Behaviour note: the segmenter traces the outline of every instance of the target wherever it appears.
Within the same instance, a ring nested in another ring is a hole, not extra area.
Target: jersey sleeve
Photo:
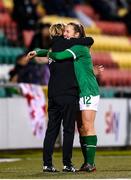
[[[69,49],[64,50],[66,51],[58,52],[49,52],[48,54],[49,58],[56,60],[63,60],[71,58],[74,58],[75,57],[75,53],[74,55],[73,52]]]
[[[48,50],[46,49],[35,49],[36,53],[36,54],[38,57],[42,57],[47,56]]]
[[[81,55],[82,57],[85,49],[85,47],[80,45],[76,45],[74,46],[73,46],[69,49],[64,50],[66,51],[58,52],[50,52],[48,53],[49,57],[50,58],[56,60],[64,60],[69,58],[73,58],[74,60],[80,57]]]

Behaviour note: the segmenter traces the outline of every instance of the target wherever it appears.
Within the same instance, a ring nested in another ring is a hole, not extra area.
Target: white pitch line
[[[8,162],[12,162],[19,161],[22,159],[16,158],[0,158],[0,163]]]
[[[121,156],[117,155],[96,155],[97,158],[131,158],[131,155],[119,155]]]

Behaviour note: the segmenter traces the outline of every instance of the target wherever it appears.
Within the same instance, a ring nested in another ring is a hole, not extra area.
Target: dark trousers
[[[48,110],[48,114],[49,118],[48,125],[44,141],[43,156],[43,161],[45,166],[52,166],[52,156],[55,143],[57,137],[59,133],[62,120],[63,120],[63,149],[62,147],[63,153],[63,164],[65,165],[69,165],[71,164],[72,152],[74,136],[75,124],[76,116],[76,112],[77,112],[79,107],[78,104],[78,97],[72,96],[58,96],[60,97],[50,98],[49,97]]]

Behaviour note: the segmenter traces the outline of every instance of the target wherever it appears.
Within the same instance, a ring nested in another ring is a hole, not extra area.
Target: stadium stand
[[[85,27],[86,35],[94,37],[94,44],[91,50],[94,65],[104,65],[105,69],[104,73],[101,74],[99,78],[99,83],[101,87],[111,86],[115,87],[122,86],[131,86],[131,71],[130,73],[131,67],[131,39],[127,32],[127,27],[123,21],[117,21],[111,20],[113,21],[102,20],[99,13],[95,11],[93,7],[89,4],[80,4],[74,5],[74,10],[83,12],[84,14],[92,19],[94,23],[93,22],[92,26]],[[17,28],[18,24],[12,20],[11,14],[13,7],[13,1],[11,0],[5,1],[7,0],[0,0],[0,60],[1,72],[6,72],[9,70],[3,70],[6,69],[4,65],[11,67],[16,62],[16,57],[25,51],[29,47],[34,34],[34,30],[28,31],[23,31],[24,47],[19,45],[18,40],[18,35]],[[50,15],[46,14],[40,21],[40,22],[53,24],[51,23],[62,22],[67,23],[71,21],[79,22],[79,19],[75,18],[58,16],[57,14]],[[46,13],[46,8],[45,11]]]

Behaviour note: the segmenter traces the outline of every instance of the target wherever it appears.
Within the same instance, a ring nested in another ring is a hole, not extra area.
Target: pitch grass
[[[21,158],[21,160],[16,162],[0,163],[0,178],[7,178],[12,179],[10,178],[23,179],[27,179],[25,178],[31,179],[35,178],[36,179],[85,179],[105,178],[103,179],[109,178],[107,179],[114,178],[131,178],[131,150],[123,151],[125,150],[117,151],[103,151],[101,150],[97,151],[96,158],[96,163],[97,171],[94,173],[81,172],[77,173],[65,173],[61,171],[62,167],[62,161],[61,163],[62,155],[61,150],[55,152],[54,155],[54,164],[56,168],[60,170],[60,172],[58,173],[43,173],[42,170],[42,151],[40,150],[35,150],[31,151],[31,150],[26,151],[24,150],[20,150],[22,151],[4,152],[6,151],[0,152],[0,158]],[[74,149],[73,152],[73,162],[78,169],[81,165],[82,161],[82,157],[80,149]]]

